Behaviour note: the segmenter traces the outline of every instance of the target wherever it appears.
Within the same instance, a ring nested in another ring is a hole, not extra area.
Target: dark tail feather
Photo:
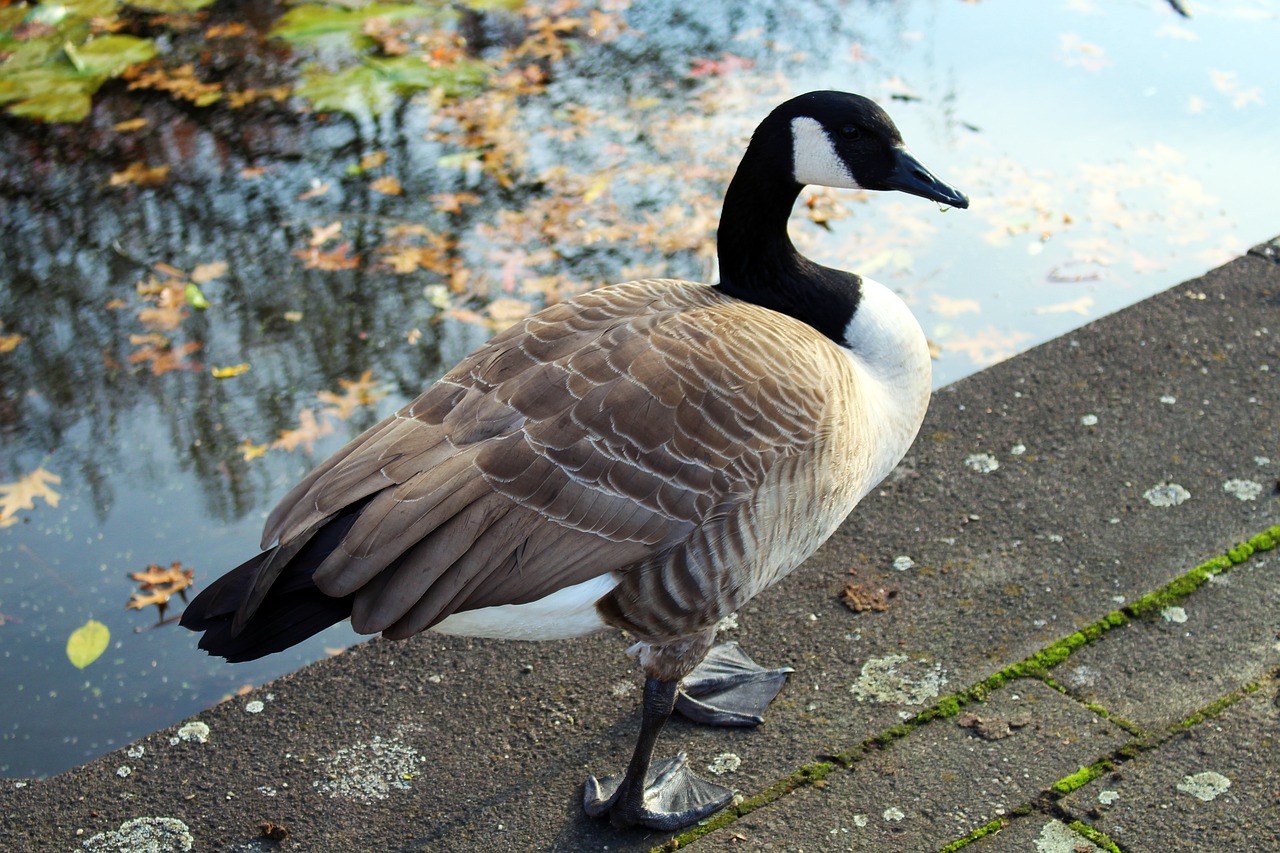
[[[321,527],[280,572],[265,598],[240,632],[234,632],[232,627],[236,614],[252,592],[260,570],[276,549],[271,549],[252,558],[216,580],[197,595],[186,608],[180,622],[183,627],[204,633],[198,644],[199,648],[232,662],[253,660],[291,647],[350,616],[354,597],[334,598],[323,594],[313,583],[314,572],[327,555],[337,546],[354,521],[357,511],[344,513]]]

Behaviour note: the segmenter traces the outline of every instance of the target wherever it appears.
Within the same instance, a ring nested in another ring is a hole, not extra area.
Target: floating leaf
[[[91,619],[72,632],[67,641],[66,654],[71,663],[79,669],[84,669],[98,659],[108,647],[110,640],[110,629],[103,623]]]
[[[136,8],[155,12],[170,13],[189,12],[198,10],[212,4],[215,0],[127,0],[127,5]]]
[[[156,47],[151,41],[133,36],[112,34],[98,37],[78,47],[68,42],[64,47],[64,51],[78,72],[84,76],[107,78],[118,74],[130,65],[150,60],[156,53]]]
[[[304,40],[339,34],[357,34],[362,31],[368,19],[377,18],[390,22],[407,18],[435,16],[440,15],[439,11],[412,4],[395,4],[373,3],[357,9],[317,4],[304,4],[295,6],[280,17],[269,35],[290,40]]]
[[[357,268],[360,263],[360,255],[352,256],[347,254],[350,248],[350,243],[344,242],[330,252],[322,252],[315,248],[295,250],[291,253],[302,260],[307,268],[331,271]]]
[[[242,441],[239,447],[243,461],[248,462],[265,455],[268,448],[268,444],[253,444],[251,440],[246,439]]]
[[[0,354],[11,352],[24,340],[24,336],[20,334],[12,334],[10,335],[0,335]]]
[[[249,371],[250,367],[249,363],[242,363],[224,367],[211,367],[212,376],[217,379],[231,378],[242,374]]]
[[[220,261],[202,264],[195,267],[190,275],[190,279],[197,284],[204,284],[220,277],[226,273],[229,265],[225,262]]]
[[[376,390],[376,384],[372,378],[372,370],[365,370],[358,380],[338,379],[339,385],[344,389],[344,393],[340,395],[330,391],[320,391],[317,395],[321,402],[330,404],[330,408],[323,409],[321,414],[332,415],[342,420],[347,420],[357,407],[370,405],[387,395],[385,391]]]
[[[21,510],[35,509],[34,499],[39,497],[51,506],[56,507],[60,500],[60,494],[53,490],[49,484],[59,484],[62,478],[40,467],[16,481],[7,483],[0,483],[0,527],[10,526],[18,521],[16,513]]]
[[[403,188],[399,180],[393,176],[383,176],[372,181],[369,185],[371,189],[382,194],[399,196],[403,193]]]
[[[139,162],[134,162],[123,170],[112,174],[109,181],[111,187],[132,184],[139,186],[156,186],[164,182],[170,169],[170,165],[163,165],[152,167],[148,167]]]
[[[295,450],[300,446],[305,447],[308,452],[314,452],[314,441],[333,432],[333,424],[327,419],[319,421],[310,409],[304,408],[299,413],[299,428],[281,431],[278,439],[271,444],[271,448],[279,448],[291,452]]]
[[[188,282],[184,289],[184,293],[186,301],[190,306],[198,310],[203,310],[209,308],[209,303],[198,286],[195,282]]]

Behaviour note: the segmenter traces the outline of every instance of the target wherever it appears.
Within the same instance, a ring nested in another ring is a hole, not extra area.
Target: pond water
[[[796,243],[817,260],[872,275],[907,297],[938,350],[936,384],[940,386],[1220,264],[1280,230],[1270,205],[1280,190],[1274,47],[1280,40],[1280,1],[1190,0],[1190,20],[1158,0],[984,0],[803,0],[706,4],[604,0],[448,19],[443,38],[422,37],[413,50],[456,51],[459,32],[495,71],[484,88],[452,101],[438,90],[400,99],[379,115],[300,113],[298,99],[203,107],[110,83],[83,124],[47,125],[0,117],[0,323],[0,482],[15,507],[27,488],[31,504],[0,519],[0,776],[55,774],[358,640],[344,625],[271,659],[232,667],[195,650],[195,639],[151,605],[126,609],[147,566],[190,568],[197,587],[254,553],[265,515],[293,482],[346,439],[403,403],[501,325],[569,292],[641,275],[714,278],[714,228],[721,193],[753,125],[779,100],[816,87],[855,90],[883,102],[925,164],[973,198],[971,210],[943,212],[918,198],[807,191],[792,225]],[[197,45],[204,80],[243,71],[280,84],[330,47],[288,48],[275,39],[215,39],[197,29],[173,40]],[[282,10],[260,4],[217,4],[201,26],[239,22],[260,34]],[[105,651],[82,669],[70,663],[67,641],[91,619],[110,631]]]

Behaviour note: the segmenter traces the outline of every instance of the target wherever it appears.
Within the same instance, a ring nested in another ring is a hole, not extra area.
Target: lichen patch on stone
[[[314,780],[313,787],[329,796],[349,799],[368,804],[388,797],[393,790],[408,790],[419,766],[426,759],[402,739],[409,727],[398,727],[394,736],[386,738],[380,736],[339,749],[332,755],[318,760],[317,765],[328,770],[327,778]]]
[[[1256,500],[1261,494],[1263,490],[1262,484],[1252,480],[1238,479],[1232,479],[1223,483],[1223,490],[1242,501],[1249,501]]]
[[[1190,492],[1180,485],[1175,483],[1162,483],[1148,489],[1142,496],[1154,507],[1167,507],[1180,505],[1191,497]]]
[[[966,466],[975,471],[985,474],[993,472],[999,468],[999,461],[993,456],[986,453],[974,453],[966,457],[965,462]]]
[[[140,817],[126,821],[116,830],[96,834],[83,842],[82,849],[96,853],[186,853],[194,848],[194,839],[185,823],[175,818],[167,817]]]
[[[1213,800],[1229,789],[1231,782],[1228,778],[1214,771],[1207,771],[1186,776],[1177,784],[1177,790],[1190,795],[1202,801],[1208,802]]]
[[[870,659],[862,666],[859,678],[851,687],[851,692],[861,701],[915,705],[919,705],[939,695],[941,689],[948,681],[941,665],[923,660],[912,660],[907,655],[894,654],[879,658]]]

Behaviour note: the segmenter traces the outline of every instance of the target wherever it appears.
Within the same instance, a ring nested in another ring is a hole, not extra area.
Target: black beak
[[[919,196],[953,207],[964,209],[969,207],[968,196],[938,179],[911,154],[904,148],[897,146],[894,150],[895,158],[894,167],[885,181],[885,189],[896,190]]]

